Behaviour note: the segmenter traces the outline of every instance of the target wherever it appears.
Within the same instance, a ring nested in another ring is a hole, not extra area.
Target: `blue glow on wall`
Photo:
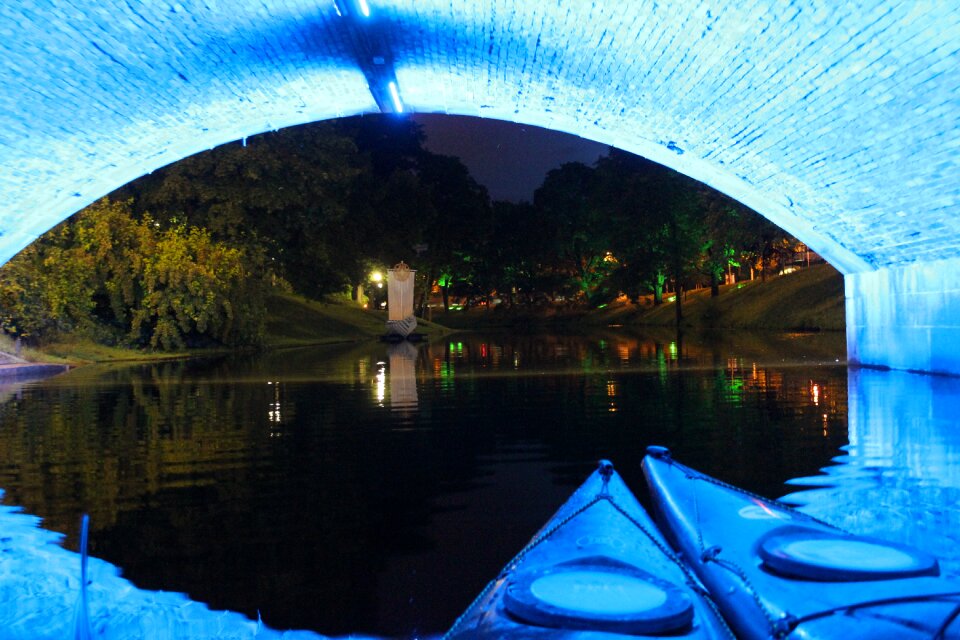
[[[845,280],[848,357],[856,363],[881,364],[898,369],[956,374],[960,372],[960,258],[952,258],[848,275]]]
[[[174,4],[129,3],[118,0],[25,1],[0,5],[0,263],[57,222],[128,181],[188,155],[267,130],[390,107],[386,81],[394,81],[404,110],[490,117],[556,129],[636,152],[702,180],[749,205],[809,244],[846,274],[895,273],[913,263],[952,262],[960,237],[960,14],[950,2],[786,2],[751,0],[714,6],[701,3],[514,2],[507,0],[390,0],[320,3],[309,0],[237,0],[228,4],[186,0]],[[960,309],[960,294],[950,294],[949,309]]]
[[[398,113],[402,113],[404,110],[403,104],[400,98],[396,82],[389,82],[388,87],[394,110]]]

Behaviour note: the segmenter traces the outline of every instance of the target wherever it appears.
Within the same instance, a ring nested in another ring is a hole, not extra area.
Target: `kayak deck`
[[[939,577],[938,561],[924,552],[873,538],[849,534],[780,503],[750,494],[675,462],[664,448],[651,447],[643,465],[661,529],[711,594],[739,638],[820,638],[857,637],[911,639],[960,638],[960,582]]]
[[[615,638],[622,637],[728,638],[732,637],[690,572],[679,562],[650,519],[609,463],[602,462],[600,466],[481,594],[453,626],[444,638]]]

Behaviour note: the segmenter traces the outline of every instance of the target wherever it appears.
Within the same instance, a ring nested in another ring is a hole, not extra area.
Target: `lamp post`
[[[384,281],[384,276],[382,272],[378,270],[375,270],[370,273],[369,280],[372,285],[370,296],[371,302],[374,309],[379,309],[384,305],[382,304]]]

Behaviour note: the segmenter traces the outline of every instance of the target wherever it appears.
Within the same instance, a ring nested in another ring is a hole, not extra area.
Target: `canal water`
[[[213,607],[243,612],[275,628],[311,629],[329,635],[356,633],[405,638],[442,632],[592,470],[598,458],[610,458],[643,502],[647,496],[639,464],[648,444],[668,445],[678,460],[734,484],[771,497],[784,496],[816,515],[852,530],[919,546],[940,556],[948,573],[960,569],[960,379],[846,368],[843,335],[824,334],[712,336],[640,335],[613,328],[606,333],[586,335],[459,334],[418,345],[369,343],[145,365],[89,366],[45,381],[0,388],[0,485],[7,503],[43,518],[43,527],[68,534],[64,545],[76,550],[80,515],[91,514],[91,553],[116,565],[140,588],[182,592]]]

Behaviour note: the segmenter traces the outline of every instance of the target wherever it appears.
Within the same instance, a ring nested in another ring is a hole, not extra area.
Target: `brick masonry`
[[[953,374],[960,374],[960,257],[953,259],[891,267],[845,276],[848,360],[860,363],[886,366],[897,369]]]
[[[0,263],[62,219],[129,180],[193,153],[264,131],[305,122],[379,110],[385,106],[383,81],[396,79],[405,110],[476,115],[554,128],[636,152],[693,176],[736,197],[808,243],[846,274],[905,269],[908,265],[940,261],[953,270],[960,231],[960,12],[951,0],[803,0],[744,0],[737,2],[430,0],[368,0],[370,17],[363,17],[358,0],[134,0],[14,0],[0,6]],[[851,301],[859,287],[847,284]]]

